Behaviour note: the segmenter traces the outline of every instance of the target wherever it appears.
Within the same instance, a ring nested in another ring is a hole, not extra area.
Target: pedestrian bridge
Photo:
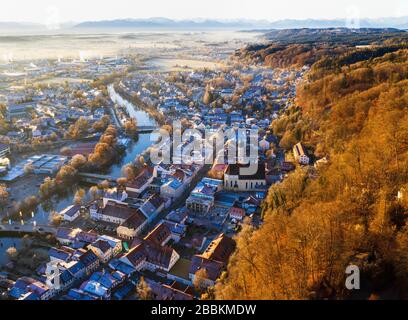
[[[116,179],[113,178],[113,177],[106,175],[97,174],[91,173],[78,173],[78,177],[80,181],[92,184],[99,184],[104,181],[108,181],[110,185],[110,186],[114,186],[116,183]]]
[[[0,234],[3,233],[35,233],[52,234],[56,234],[57,230],[57,228],[52,227],[48,225],[36,225],[27,223],[23,225],[21,224],[14,223],[12,224],[0,224]]]
[[[138,126],[137,128],[137,132],[140,133],[151,133],[159,129],[155,126]]]

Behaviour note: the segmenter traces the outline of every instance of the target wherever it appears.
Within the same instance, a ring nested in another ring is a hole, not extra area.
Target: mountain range
[[[319,28],[335,28],[348,26],[347,19],[335,19],[331,20],[315,19],[296,20],[292,19],[287,19],[276,21],[239,19],[235,20],[197,19],[185,20],[175,20],[158,17],[159,18],[139,19],[123,19],[92,21],[86,21],[79,23],[67,23],[61,24],[61,29],[65,30],[96,29],[153,29],[162,30],[166,29],[179,30],[187,30],[226,29],[252,31],[260,30],[279,29]],[[361,19],[358,25],[362,28],[389,28],[408,29],[408,16],[403,17],[370,19]],[[20,31],[24,30],[28,31],[33,30],[47,30],[47,26],[36,23],[0,22],[0,30],[16,30]]]

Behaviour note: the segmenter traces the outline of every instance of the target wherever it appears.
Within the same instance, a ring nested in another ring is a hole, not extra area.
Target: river
[[[20,238],[9,237],[3,238],[0,237],[0,266],[7,264],[9,261],[7,253],[7,249],[11,247],[15,247],[18,251],[22,246],[22,239]]]
[[[52,211],[58,212],[62,210],[73,203],[76,191],[80,188],[82,188],[88,191],[90,187],[81,185],[78,185],[67,190],[65,194],[60,196],[55,196],[48,201],[39,205],[35,212],[33,217],[24,223],[33,223],[45,225],[49,224]],[[139,134],[139,135],[137,140],[132,142],[126,149],[126,154],[116,163],[112,165],[106,174],[110,175],[115,178],[118,178],[122,176],[122,167],[127,164],[132,162],[141,154],[155,142],[154,136],[149,133]],[[157,126],[156,122],[149,114],[144,111],[139,109],[131,103],[122,98],[120,95],[115,92],[113,86],[108,86],[111,100],[115,103],[126,108],[129,116],[135,118],[139,126]],[[13,245],[20,249],[21,243],[21,239],[17,238],[0,238],[0,266],[5,264],[8,260],[6,250]],[[87,197],[89,196],[87,192]]]
[[[55,196],[48,201],[40,205],[39,205],[32,218],[27,221],[27,223],[35,223],[45,225],[50,222],[50,216],[53,211],[59,212],[73,203],[76,191],[80,188],[82,188],[88,191],[89,187],[80,185],[67,190],[65,194],[60,196]],[[122,167],[127,164],[132,162],[155,142],[155,136],[149,133],[144,133],[139,135],[137,140],[130,143],[126,150],[126,154],[109,168],[105,174],[118,178],[122,176]],[[149,114],[144,111],[139,109],[116,93],[112,85],[111,84],[108,88],[111,100],[115,103],[126,108],[129,115],[137,120],[138,125],[143,126],[157,126],[156,122]]]

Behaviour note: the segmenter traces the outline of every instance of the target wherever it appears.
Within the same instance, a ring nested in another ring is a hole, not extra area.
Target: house
[[[79,205],[71,205],[60,212],[60,214],[63,218],[65,222],[66,221],[72,222],[78,218],[80,214],[81,206]]]
[[[244,209],[237,207],[234,206],[233,208],[232,206],[228,212],[229,217],[233,220],[239,221],[239,222],[243,221],[246,215],[246,213]]]
[[[135,178],[127,183],[126,186],[126,190],[129,192],[140,194],[148,188],[150,184],[153,180],[153,169],[149,167],[147,167]]]
[[[237,191],[257,191],[264,190],[266,186],[265,164],[262,162],[258,162],[260,163],[247,165],[237,164],[229,164],[224,174],[224,187],[226,190]],[[252,166],[255,166],[255,170],[252,169]]]
[[[10,154],[10,146],[5,144],[0,144],[0,158],[4,158],[5,157],[9,154]]]
[[[186,202],[187,208],[192,211],[202,213],[207,213],[214,205],[214,197],[216,193],[222,188],[222,181],[220,180],[212,179],[208,178],[204,178],[201,182],[199,182],[195,188],[191,193],[189,197]]]
[[[173,203],[174,200],[179,198],[183,193],[185,189],[185,185],[177,179],[168,179],[160,188],[160,194],[162,197],[170,199]]]
[[[57,240],[63,245],[71,245],[76,241],[76,237],[82,230],[78,228],[77,229],[63,228],[58,228],[56,235]]]
[[[194,296],[194,291],[191,286],[185,285],[175,281],[169,285],[160,283],[149,279],[146,279],[147,282],[152,291],[153,296],[154,300],[161,300],[159,301],[168,300],[182,301],[185,300],[193,300]]]
[[[172,237],[171,231],[166,224],[161,223],[142,240],[136,239],[132,245],[132,249],[121,258],[118,260],[134,268],[139,271],[146,269],[154,272],[158,270],[168,272],[180,258],[179,254],[172,248],[166,245],[167,243]]]
[[[55,293],[45,284],[35,279],[28,277],[23,277],[18,279],[10,290],[8,295],[11,297],[20,300],[48,300],[52,298]]]
[[[39,281],[35,281],[28,286],[28,291],[38,296],[40,300],[47,300],[51,299],[54,295],[54,294],[50,288],[45,284]]]
[[[110,297],[110,292],[108,288],[104,287],[101,283],[91,280],[85,282],[81,285],[80,290],[93,296],[101,300],[108,300]]]
[[[97,256],[92,250],[88,250],[79,257],[78,261],[82,262],[85,267],[85,273],[88,275],[95,271],[99,268],[100,262]]]
[[[188,217],[187,210],[186,211],[184,207],[183,209],[179,209],[175,211],[170,212],[166,217],[166,221],[167,219],[168,221],[180,224],[185,224]]]
[[[172,248],[166,246],[162,247],[153,242],[144,240],[137,244],[127,253],[119,260],[133,267],[138,271],[146,269],[153,272],[158,271],[162,271],[169,272],[170,270],[178,260],[180,257],[178,253]]]
[[[154,194],[150,197],[149,197],[139,209],[145,216],[147,220],[149,224],[157,215],[159,213],[162,211],[165,205],[165,201],[161,196],[157,194]]]
[[[65,290],[71,286],[75,280],[74,276],[65,267],[66,263],[56,263],[55,261],[51,261],[46,264],[45,281],[46,285],[52,290],[54,296],[61,292]]]
[[[132,240],[141,233],[146,225],[147,225],[148,221],[145,215],[138,209],[136,209],[133,214],[117,227],[116,232],[118,237],[122,239],[128,240]]]
[[[75,236],[76,241],[87,244],[94,243],[92,242],[96,241],[99,236],[98,234],[93,232],[89,232],[81,231]]]
[[[36,103],[32,102],[28,102],[26,103],[7,105],[6,116],[7,120],[10,121],[15,118],[17,119],[24,118],[28,116],[30,110],[34,109]]]
[[[96,256],[100,259],[102,263],[106,263],[120,253],[122,249],[122,241],[108,236],[101,236],[95,242],[88,246],[88,249],[92,250]]]
[[[165,223],[159,223],[146,237],[147,239],[152,242],[158,245],[163,247],[164,246],[171,240],[172,236],[171,230],[168,227]]]
[[[112,249],[107,241],[106,241],[99,239],[87,247],[100,259],[101,263],[106,263],[113,257],[112,253]]]
[[[211,242],[205,251],[201,254],[193,257],[189,273],[189,278],[193,284],[195,279],[195,274],[200,270],[204,270],[207,278],[205,281],[207,285],[212,286],[216,283],[215,282],[227,266],[229,258],[235,249],[235,243],[232,239],[228,237],[223,234],[221,234]]]
[[[123,223],[137,211],[137,209],[131,207],[127,204],[119,203],[113,200],[109,200],[101,206],[95,203],[90,209],[90,215],[92,219],[98,221],[102,221],[119,225],[123,224]]]
[[[48,252],[48,254],[50,258],[51,261],[62,262],[66,262],[70,261],[72,257],[75,250],[71,248],[67,247],[62,247],[59,249],[55,248],[51,248]]]
[[[80,280],[84,278],[86,274],[86,268],[84,264],[80,261],[72,261],[67,264],[65,264],[65,268],[71,273],[76,280]]]
[[[107,236],[108,235],[103,235],[99,237],[100,240],[107,241],[112,249],[112,252],[113,258],[122,252],[122,241],[113,237]]]
[[[130,277],[136,272],[136,269],[129,265],[124,263],[117,259],[112,259],[109,263],[109,267],[113,270],[119,272],[129,278]]]
[[[99,283],[109,290],[110,292],[114,289],[120,284],[118,280],[111,274],[107,272],[95,272],[90,278],[91,281],[94,281]]]
[[[178,243],[185,235],[187,230],[187,226],[185,224],[181,224],[174,222],[165,220],[161,222],[165,224],[170,231],[171,233],[171,240],[172,240],[176,243]]]
[[[293,151],[294,157],[297,162],[302,165],[309,165],[310,161],[310,159],[305,152],[305,151],[302,144],[300,142],[293,147]]]
[[[76,289],[70,289],[67,295],[65,295],[59,300],[75,300],[79,301],[92,300],[97,300],[97,298],[92,296],[87,293],[83,292],[82,290]]]

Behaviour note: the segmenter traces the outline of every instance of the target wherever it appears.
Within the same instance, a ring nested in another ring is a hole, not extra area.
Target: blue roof
[[[89,250],[85,253],[79,258],[82,263],[87,267],[91,265],[98,260],[98,257],[90,250]]]
[[[23,289],[17,287],[13,287],[9,292],[8,295],[13,298],[17,299],[21,297],[23,295],[27,293],[27,290],[25,288]]]
[[[68,270],[66,270],[62,272],[60,276],[60,281],[62,285],[66,284],[72,281],[74,277],[73,276]]]
[[[130,283],[126,283],[126,284],[118,289],[113,295],[115,299],[122,300],[134,289],[134,285]]]
[[[39,296],[36,294],[32,292],[30,293],[25,296],[23,296],[25,297],[21,300],[32,301],[40,300]]]
[[[70,267],[67,269],[73,274],[75,274],[85,269],[85,265],[80,261],[78,261]]]
[[[173,179],[169,185],[174,189],[177,189],[181,187],[182,185],[182,184],[178,179],[174,179],[174,181]]]
[[[116,284],[117,280],[110,274],[99,272],[95,272],[90,278],[90,280],[97,282],[104,286],[106,288],[110,289]]]
[[[114,260],[110,261],[109,266],[110,267],[115,270],[117,270],[123,273],[128,276],[137,271],[136,270],[136,269],[122,262],[117,259],[112,259]]]

